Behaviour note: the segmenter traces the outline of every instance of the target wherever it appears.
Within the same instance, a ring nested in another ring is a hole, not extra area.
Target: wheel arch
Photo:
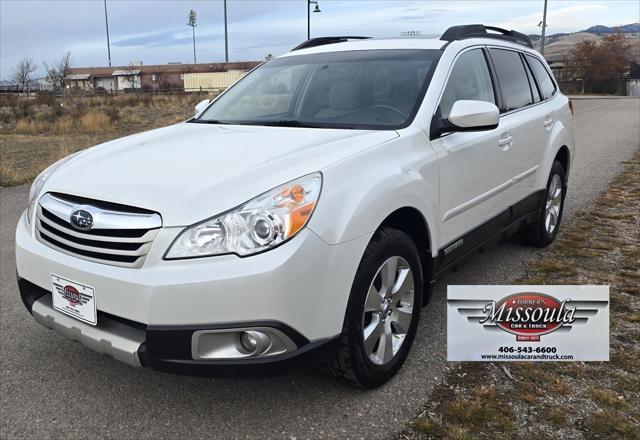
[[[387,227],[399,230],[405,233],[412,239],[418,250],[420,258],[423,274],[423,305],[426,305],[429,299],[434,278],[433,273],[433,262],[431,245],[432,243],[430,231],[428,223],[423,214],[414,207],[406,206],[397,209],[389,214],[382,222],[377,230]]]
[[[559,161],[563,167],[565,172],[565,179],[568,183],[569,172],[570,168],[570,153],[569,149],[566,145],[562,145],[557,152],[554,159]]]

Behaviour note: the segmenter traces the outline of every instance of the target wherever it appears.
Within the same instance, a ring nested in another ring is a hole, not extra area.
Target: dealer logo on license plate
[[[52,283],[52,287],[53,305],[55,309],[79,320],[95,326],[97,322],[97,318],[95,297],[93,288],[76,282],[71,281],[55,275],[51,275]]]

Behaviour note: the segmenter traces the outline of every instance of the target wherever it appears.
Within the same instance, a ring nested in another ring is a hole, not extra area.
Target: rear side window
[[[531,69],[525,64],[525,68],[532,92],[534,101],[536,103],[540,102],[543,99],[533,78],[533,75]]]
[[[490,74],[485,57],[481,49],[473,49],[462,54],[457,60],[452,70],[443,94],[439,108],[442,118],[447,118],[455,101],[462,100],[478,100],[492,103],[496,103]]]
[[[521,108],[533,103],[533,99],[525,67],[518,52],[509,50],[495,49],[490,49],[492,58],[495,68],[503,98],[505,111],[509,111]]]
[[[527,55],[528,62],[532,69],[544,99],[548,99],[554,95],[555,91],[555,85],[549,74],[547,70],[539,59],[530,55]]]

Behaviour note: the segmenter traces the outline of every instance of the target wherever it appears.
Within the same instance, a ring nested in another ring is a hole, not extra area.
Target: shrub
[[[35,100],[38,105],[44,105],[51,106],[55,105],[55,97],[52,92],[46,91],[38,91],[35,96]]]
[[[4,124],[8,125],[12,123],[14,120],[14,114],[13,110],[9,107],[0,107],[0,124]]]
[[[57,118],[53,124],[52,132],[53,131],[58,134],[67,134],[71,132],[74,126],[73,119],[68,116],[62,116],[64,117]]]
[[[90,111],[84,115],[80,119],[80,124],[83,129],[88,132],[94,133],[103,131],[110,126],[110,119],[105,113],[99,112]]]
[[[35,134],[45,132],[47,128],[47,124],[41,121],[36,121],[24,119],[19,119],[16,124],[14,129],[16,133],[27,134]]]

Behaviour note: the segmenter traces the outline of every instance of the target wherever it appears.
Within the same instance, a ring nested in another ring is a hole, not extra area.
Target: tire
[[[539,218],[536,222],[526,225],[521,234],[521,241],[525,244],[538,247],[543,247],[548,245],[553,242],[558,232],[561,223],[565,197],[566,195],[566,174],[563,166],[559,161],[555,161],[552,166],[546,188],[545,195],[542,199]],[[557,193],[558,189],[562,192]]]
[[[364,388],[374,388],[383,384],[393,377],[406,360],[417,330],[421,306],[423,278],[418,250],[410,237],[401,231],[389,228],[383,228],[375,234],[368,246],[359,265],[351,290],[337,352],[320,367],[323,372],[342,378],[354,385]],[[369,337],[365,339],[365,329]]]

